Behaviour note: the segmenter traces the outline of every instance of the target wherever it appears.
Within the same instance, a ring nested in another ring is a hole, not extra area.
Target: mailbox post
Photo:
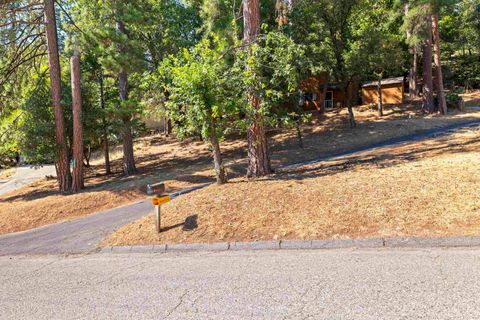
[[[165,194],[165,187],[164,183],[156,183],[158,184],[147,185],[147,193],[150,195],[155,195],[152,199],[152,203],[155,207],[156,221],[156,229],[157,233],[160,233],[161,227],[161,205],[167,203],[171,200],[170,196]]]

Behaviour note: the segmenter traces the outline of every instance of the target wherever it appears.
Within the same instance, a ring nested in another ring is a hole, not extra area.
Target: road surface
[[[54,176],[56,175],[55,168],[53,165],[47,165],[37,168],[29,166],[21,166],[16,169],[16,173],[5,182],[0,184],[0,195],[4,194],[22,187],[32,183],[49,175]]]
[[[45,226],[27,231],[3,235],[0,236],[0,255],[29,254],[79,253],[89,252],[95,250],[101,240],[102,240],[119,228],[154,211],[150,200],[144,201],[90,215],[86,217],[60,223]]]
[[[480,319],[480,250],[470,249],[430,250],[385,250],[275,251],[167,254],[96,254],[64,257],[56,256],[0,257],[0,319],[255,319],[360,319],[365,320],[376,319]]]

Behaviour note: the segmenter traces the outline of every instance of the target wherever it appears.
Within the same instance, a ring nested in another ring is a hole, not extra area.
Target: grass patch
[[[158,135],[136,139],[135,148],[138,174],[127,178],[122,175],[121,153],[119,147],[113,147],[112,159],[113,175],[105,176],[101,156],[92,162],[92,166],[86,170],[85,191],[75,195],[64,195],[58,194],[55,180],[45,180],[7,194],[0,196],[0,234],[21,231],[90,214],[146,198],[141,189],[148,183],[165,181],[169,191],[173,191],[214,180],[210,150],[203,142],[191,140],[181,142]],[[422,115],[417,104],[398,107],[386,107],[385,117],[379,118],[375,110],[367,107],[356,107],[355,111],[359,126],[353,130],[349,128],[347,110],[332,111],[302,127],[305,149],[300,149],[297,142],[295,130],[278,130],[269,132],[272,155],[272,163],[274,167],[334,154],[353,148],[420,131],[480,119],[480,112],[472,109],[465,113],[452,112],[448,116]],[[243,176],[246,165],[246,140],[244,136],[232,136],[221,145],[229,177],[240,184],[242,180],[237,178]]]
[[[15,168],[10,168],[6,169],[0,169],[0,180],[5,180],[9,178],[15,174],[16,170]]]
[[[104,245],[120,245],[166,243],[183,243],[229,241],[247,241],[281,239],[316,239],[406,236],[480,235],[480,167],[480,131],[470,129],[450,136],[366,152],[345,159],[301,167],[291,171],[279,173],[269,178],[253,181],[237,179],[223,186],[212,186],[179,198],[163,207],[162,222],[165,230],[159,235],[154,232],[154,216],[148,216],[122,228],[105,240]],[[185,231],[180,227],[186,218],[195,214],[198,218],[198,228],[192,231]]]

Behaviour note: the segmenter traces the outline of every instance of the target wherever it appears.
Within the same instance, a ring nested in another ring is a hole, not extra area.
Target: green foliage
[[[36,81],[36,86],[29,90],[27,90],[24,105],[24,115],[20,123],[19,128],[21,135],[19,143],[19,151],[25,158],[27,162],[36,164],[51,163],[55,157],[55,132],[53,110],[51,103],[51,98],[47,80],[44,76]]]
[[[19,131],[17,130],[18,126],[21,121],[24,114],[22,110],[16,109],[11,113],[5,116],[0,119],[0,167],[4,161],[10,162],[9,159],[14,159],[19,153],[20,149],[19,142]]]
[[[308,68],[311,73],[327,72],[335,81],[348,83],[354,79],[369,79],[378,77],[377,73],[396,74],[404,72],[405,50],[401,47],[402,38],[399,34],[400,20],[391,1],[355,0],[344,0],[340,1],[322,0],[313,2],[301,0],[296,3],[295,9],[292,14],[292,33],[295,40],[308,48],[307,52]]]
[[[450,93],[445,96],[446,101],[447,105],[447,108],[452,109],[458,109],[459,105],[459,104],[462,99],[457,93]]]
[[[189,50],[185,49],[176,56],[172,56],[164,61],[160,67],[158,80],[164,85],[164,89],[169,94],[166,102],[167,114],[175,123],[174,130],[180,138],[201,134],[205,140],[209,140],[214,136],[221,139],[231,128],[230,124],[235,121],[238,111],[238,90],[230,80],[228,65],[223,56],[227,49],[226,43],[217,37],[204,39],[197,45]]]
[[[397,76],[406,72],[407,66],[406,52],[402,46],[403,35],[399,34],[400,22],[394,13],[395,9],[389,0],[379,1],[365,0],[355,9],[355,18],[351,23],[351,44],[349,52],[346,53],[346,63],[350,74],[354,74],[359,80],[369,80],[381,78],[385,76]]]
[[[474,88],[480,88],[480,57],[477,55],[463,55],[456,57],[452,58],[446,66],[447,68],[446,77],[448,81],[458,86],[461,86],[468,90]]]
[[[242,109],[246,117],[245,125],[249,126],[254,118],[259,115],[271,126],[289,125],[298,120],[301,112],[297,106],[300,95],[300,82],[305,76],[306,63],[304,47],[295,43],[292,38],[282,32],[274,30],[266,33],[260,42],[254,44],[248,48],[238,51],[233,69],[234,79],[243,88]],[[253,94],[259,98],[259,108],[254,108],[247,98]]]
[[[85,143],[99,148],[105,133],[113,143],[118,142],[123,120],[131,121],[135,132],[139,134],[144,131],[142,116],[172,118],[179,137],[202,135],[205,140],[214,135],[220,139],[232,129],[245,130],[257,116],[269,127],[290,125],[303,117],[302,111],[297,107],[300,94],[299,84],[307,75],[327,72],[331,80],[345,83],[406,74],[408,67],[406,58],[410,59],[409,48],[416,46],[419,53],[425,36],[425,16],[439,12],[442,61],[446,83],[467,88],[480,87],[480,4],[478,0],[293,0],[293,10],[285,9],[283,13],[289,21],[278,30],[276,0],[260,0],[262,29],[258,40],[250,47],[243,47],[242,0],[128,0],[120,1],[62,0],[58,9],[62,73],[62,103],[65,109],[67,135],[71,136],[71,109],[69,60],[76,42],[81,52]],[[51,161],[53,154],[53,122],[50,99],[42,25],[19,24],[14,27],[6,25],[14,16],[8,10],[33,1],[27,0],[0,4],[0,43],[0,157],[13,157],[20,152],[34,162]],[[120,70],[128,72],[129,98],[120,102],[117,77]],[[26,20],[36,16],[38,12],[26,10],[17,13],[19,19]],[[253,108],[248,99],[253,96],[259,97],[259,108]],[[125,33],[118,30],[117,21],[125,23]],[[409,6],[408,14],[404,15],[405,3]]]

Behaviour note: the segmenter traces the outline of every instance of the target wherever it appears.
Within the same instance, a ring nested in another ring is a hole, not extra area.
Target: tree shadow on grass
[[[418,160],[432,158],[439,155],[456,154],[471,152],[476,149],[474,145],[479,143],[479,139],[473,139],[469,141],[424,147],[403,152],[388,152],[375,155],[367,154],[355,156],[351,156],[343,160],[332,160],[290,169],[287,171],[282,171],[266,179],[269,180],[302,180],[333,175],[359,169],[363,167],[370,166],[378,168],[387,168]]]
[[[164,180],[175,180],[182,183],[193,184],[202,184],[212,182],[214,177],[207,172],[213,168],[211,154],[207,151],[179,156],[172,156],[165,152],[149,155],[141,156],[136,159],[138,164],[138,174],[126,177],[122,173],[122,159],[112,160],[112,168],[116,174],[105,176],[97,174],[103,170],[103,165],[93,165],[86,170],[86,189],[82,192],[92,192],[104,190],[117,192],[124,190],[138,189],[147,184]],[[361,146],[350,143],[350,138],[358,136],[360,132],[369,133],[368,130],[378,131],[396,130],[395,126],[400,124],[386,121],[363,120],[358,127],[364,131],[345,128],[345,115],[337,113],[320,122],[321,127],[311,124],[302,128],[306,149],[300,149],[294,130],[288,131],[273,130],[268,134],[273,142],[271,148],[273,154],[272,161],[275,167],[318,158],[318,156],[327,157]],[[244,144],[238,143],[239,139],[244,139],[243,135],[236,135],[226,143],[227,147],[222,150],[227,166],[228,178],[231,179],[245,175],[246,169],[246,152]],[[399,155],[392,156],[384,155],[384,157],[371,160],[349,157],[346,164],[330,164],[331,168],[324,167],[325,172],[338,172],[356,165],[376,162],[385,165],[392,165],[400,159]],[[59,194],[55,188],[41,188],[22,194],[16,194],[1,198],[1,201],[34,200]],[[398,119],[407,117],[402,109],[394,108],[392,114],[400,114],[400,118],[396,115],[391,119]],[[404,154],[403,161],[416,160],[415,151],[409,156]],[[383,140],[389,140],[379,135],[369,143],[375,143]],[[472,117],[463,117],[465,122],[478,118]],[[291,171],[301,175],[300,169],[293,169]],[[184,146],[180,141],[174,144]],[[170,140],[161,143],[171,143]],[[155,141],[149,143],[160,143]]]

